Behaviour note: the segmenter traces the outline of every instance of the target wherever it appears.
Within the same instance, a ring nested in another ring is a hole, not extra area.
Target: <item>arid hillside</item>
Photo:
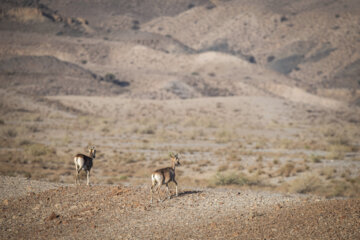
[[[16,239],[34,237],[33,232],[39,233],[39,238],[77,238],[90,231],[89,238],[161,239],[170,237],[207,239],[211,236],[217,239],[259,238],[282,239],[358,239],[360,181],[360,2],[355,0],[309,0],[305,1],[263,0],[158,0],[152,1],[124,0],[63,0],[16,0],[0,2],[0,163],[2,211],[0,222],[2,238]],[[176,168],[176,179],[179,184],[180,196],[149,205],[150,175],[156,169],[170,166],[170,152],[179,153],[181,165]],[[87,152],[88,146],[96,146],[97,152],[90,178],[91,186],[85,188],[86,174],[81,172],[81,187],[74,187],[75,176],[74,155]],[[156,223],[158,213],[162,220]]]
[[[202,96],[225,96],[246,94],[254,88],[284,97],[284,92],[290,91],[283,88],[279,92],[277,84],[283,84],[316,95],[335,99],[356,105],[359,97],[359,24],[360,8],[357,1],[308,1],[289,3],[282,1],[219,1],[155,1],[150,4],[142,1],[119,1],[105,0],[94,3],[83,1],[18,1],[2,4],[2,14],[0,25],[3,32],[1,39],[1,55],[7,64],[22,65],[26,64],[27,58],[22,59],[18,56],[51,56],[57,58],[58,62],[49,62],[49,71],[42,71],[46,78],[54,78],[53,68],[63,69],[62,62],[74,64],[93,73],[86,78],[95,86],[109,73],[129,88],[130,93],[124,89],[110,90],[108,84],[103,84],[103,88],[114,95],[126,93],[137,97],[163,99],[174,98],[190,98]],[[48,91],[50,95],[64,94],[68,95],[85,94],[80,90],[68,91],[68,82],[55,79],[58,91]],[[88,89],[92,94],[103,95],[102,87],[95,87],[98,90]],[[62,70],[63,75],[74,75],[72,67]],[[8,71],[1,69],[2,75],[19,75],[14,71]],[[19,76],[12,76],[14,82],[25,81]],[[32,76],[36,68],[32,70],[24,73]],[[44,90],[38,89],[36,93],[44,94]],[[291,93],[285,96],[291,99]]]

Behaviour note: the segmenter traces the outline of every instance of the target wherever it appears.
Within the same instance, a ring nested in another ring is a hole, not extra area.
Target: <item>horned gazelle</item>
[[[161,201],[160,198],[160,189],[163,184],[165,184],[167,189],[168,197],[170,200],[170,193],[168,185],[171,181],[175,183],[176,187],[176,196],[178,196],[178,190],[177,183],[175,179],[175,167],[181,165],[180,163],[178,154],[176,154],[170,153],[171,163],[172,161],[172,166],[170,167],[159,169],[153,172],[151,176],[152,183],[151,190],[151,198],[150,202],[152,203],[154,190],[158,192],[158,200]]]
[[[83,154],[78,154],[74,157],[74,161],[76,169],[76,177],[75,184],[79,183],[78,182],[79,174],[82,169],[87,172],[87,185],[91,184],[90,183],[90,171],[93,165],[93,160],[95,157],[96,151],[94,146],[90,148],[88,148],[90,156],[87,156]]]

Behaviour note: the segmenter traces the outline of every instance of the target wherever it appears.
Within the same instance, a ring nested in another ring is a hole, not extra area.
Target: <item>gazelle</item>
[[[171,163],[172,161],[172,167],[170,167],[159,169],[153,172],[151,176],[152,184],[150,192],[151,192],[151,198],[150,202],[152,203],[154,190],[158,192],[158,200],[161,201],[160,198],[160,189],[163,184],[165,184],[167,189],[168,197],[169,200],[170,198],[170,193],[168,185],[171,181],[175,183],[176,187],[176,196],[178,196],[178,190],[177,183],[175,179],[175,167],[181,165],[180,163],[178,154],[176,154],[170,153]]]
[[[94,146],[90,148],[88,148],[90,156],[87,156],[83,154],[78,154],[74,157],[74,161],[76,169],[76,175],[75,184],[79,183],[78,182],[79,174],[82,169],[87,172],[87,185],[89,185],[90,181],[90,171],[93,165],[93,159],[95,158],[96,150]]]

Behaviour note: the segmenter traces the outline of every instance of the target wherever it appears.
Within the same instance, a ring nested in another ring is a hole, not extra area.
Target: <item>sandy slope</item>
[[[46,239],[50,238],[63,239],[97,239],[101,238],[110,239],[163,239],[167,238],[180,239],[237,239],[241,238],[262,239],[302,239],[358,239],[360,235],[359,226],[360,200],[324,200],[307,196],[293,195],[284,195],[265,192],[181,188],[179,196],[160,203],[149,204],[149,186],[128,187],[101,185],[75,187],[74,185],[60,186],[49,191],[46,183],[29,181],[24,179],[2,178],[3,192],[1,206],[1,238],[12,239]],[[40,188],[40,193],[25,193],[21,189],[29,185]],[[23,193],[18,198],[8,191]]]

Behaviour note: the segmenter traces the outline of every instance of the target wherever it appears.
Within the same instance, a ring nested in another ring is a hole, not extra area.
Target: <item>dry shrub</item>
[[[323,168],[320,172],[320,175],[326,177],[324,178],[329,179],[333,178],[336,172],[336,168],[332,167],[327,167]]]
[[[263,160],[263,156],[261,155],[259,155],[256,160],[256,162],[262,162]]]
[[[109,184],[119,184],[119,183],[127,180],[128,178],[128,176],[126,175],[121,175],[118,177],[111,177],[106,180],[106,183]]]
[[[201,167],[205,167],[213,165],[211,161],[209,160],[205,160],[207,159],[198,161],[198,165]]]
[[[237,161],[235,162],[239,161],[243,161],[242,160],[240,153],[235,151],[230,151],[228,154],[227,159],[226,157],[227,161]]]
[[[15,129],[11,128],[7,128],[9,129],[4,129],[3,132],[3,136],[5,136],[7,138],[15,138],[18,134],[18,133]]]
[[[287,163],[281,167],[277,172],[279,176],[282,176],[287,177],[291,176],[294,171],[295,167],[295,164],[293,163]]]
[[[48,155],[51,155],[56,154],[56,150],[55,149],[42,144],[34,143],[36,144],[31,144],[26,146],[25,151],[25,152],[31,156],[36,157]]]
[[[231,185],[242,186],[248,186],[261,185],[261,182],[259,177],[255,175],[250,177],[246,175],[243,173],[236,173],[232,172],[230,173],[224,174],[218,173],[211,178],[209,182],[210,182],[210,186],[227,186]]]
[[[215,138],[216,136],[216,143],[226,143],[232,141],[235,137],[234,132],[226,129],[222,129],[217,132]]]
[[[32,144],[32,142],[30,140],[26,139],[22,139],[18,141],[18,145],[20,146],[24,146]]]
[[[316,175],[310,174],[308,174],[304,176],[301,176],[290,182],[288,187],[288,191],[292,193],[303,193],[303,194],[307,193],[311,193],[317,191],[323,184],[323,183],[320,178],[319,179]]]
[[[229,166],[225,164],[221,165],[218,167],[218,172],[222,172],[227,170]]]
[[[243,165],[239,163],[234,163],[236,164],[233,164],[231,168],[234,169],[240,170],[244,170],[245,169]]]
[[[313,154],[310,156],[311,162],[316,163],[321,163],[321,157],[319,155],[315,155]]]
[[[298,173],[305,172],[305,171],[310,169],[310,167],[308,165],[304,164],[301,165],[296,167],[295,168],[295,172]]]
[[[355,178],[347,179],[350,181],[338,180],[332,180],[329,185],[325,188],[324,189],[323,194],[327,197],[352,197],[359,198],[360,196],[360,176],[359,176]]]
[[[253,173],[253,172],[258,170],[258,165],[252,165],[247,168],[247,169],[249,173]]]
[[[298,148],[297,143],[290,139],[281,139],[279,140],[274,144],[275,146],[280,148],[283,149],[294,149]]]
[[[247,185],[250,183],[249,179],[243,174],[234,174],[236,173],[223,174],[217,173],[210,182],[214,185],[217,186],[236,185],[240,186]]]
[[[40,10],[36,8],[32,8],[28,7],[26,8],[14,8],[9,10],[6,15],[16,21],[25,22],[33,21],[34,22],[43,22],[45,19]]]
[[[151,124],[151,125],[146,126],[141,129],[140,132],[142,134],[147,134],[151,135],[156,133],[157,127],[155,124]]]
[[[37,125],[29,125],[25,127],[27,128],[26,129],[31,133],[36,133],[41,131],[41,127],[40,129]]]
[[[351,146],[338,144],[336,145],[331,145],[329,148],[329,152],[326,157],[329,159],[339,160],[344,158],[346,153],[346,152],[350,152],[354,150],[353,149]]]

